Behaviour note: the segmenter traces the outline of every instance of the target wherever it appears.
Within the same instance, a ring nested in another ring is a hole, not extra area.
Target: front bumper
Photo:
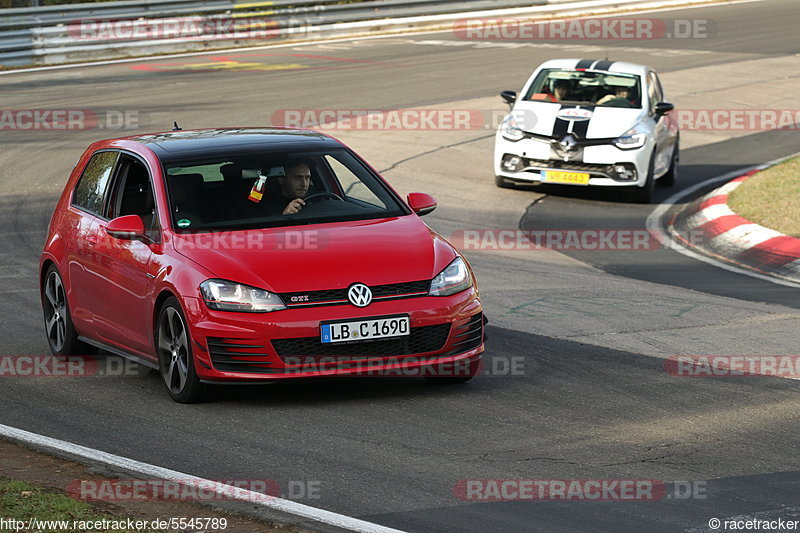
[[[529,138],[518,141],[509,141],[498,132],[495,143],[494,166],[495,175],[514,181],[534,184],[549,183],[544,174],[548,171],[563,171],[584,173],[589,175],[588,182],[579,185],[615,187],[622,186],[644,186],[647,174],[652,146],[648,141],[639,149],[623,150],[618,148],[610,142],[606,144],[596,144],[584,146],[571,157],[567,158],[557,156],[551,143]],[[520,162],[512,166],[508,164],[514,157]],[[551,182],[560,185],[572,183],[558,182]]]
[[[469,371],[469,364],[479,361],[483,348],[485,319],[475,287],[448,297],[426,296],[401,300],[374,302],[365,308],[357,308],[349,304],[332,306],[288,309],[271,313],[259,314],[223,312],[208,309],[202,300],[191,298],[184,302],[190,329],[198,376],[205,382],[261,382],[269,380],[335,376],[460,376]],[[322,344],[320,340],[320,321],[345,320],[405,314],[410,318],[411,333],[408,337],[344,344]]]

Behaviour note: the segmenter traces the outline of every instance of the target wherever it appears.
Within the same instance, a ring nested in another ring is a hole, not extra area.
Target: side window
[[[346,166],[335,158],[330,155],[326,155],[325,158],[339,182],[345,196],[371,204],[386,209],[385,203],[378,198],[367,186],[364,182],[360,179]]]
[[[73,204],[94,214],[101,215],[103,208],[107,187],[118,153],[114,151],[106,151],[94,154],[87,165],[77,184],[73,196]]]
[[[113,188],[112,201],[110,202],[108,217],[113,219],[120,216],[131,215],[137,215],[141,217],[145,228],[149,231],[155,231],[158,227],[152,184],[148,170],[144,163],[133,157],[123,154],[120,157],[119,170]]]

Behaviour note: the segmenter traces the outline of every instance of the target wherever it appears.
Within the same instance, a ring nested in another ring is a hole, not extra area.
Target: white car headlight
[[[641,148],[645,144],[647,137],[647,133],[642,124],[640,123],[630,129],[613,141],[614,145],[621,149],[625,150]]]
[[[200,289],[207,306],[211,309],[226,311],[248,312],[255,313],[264,313],[287,308],[278,295],[262,289],[222,279],[209,279],[200,284]]]
[[[512,115],[508,115],[504,120],[500,127],[501,134],[505,139],[516,142],[523,139],[525,135],[523,130],[519,128],[518,124]]]
[[[448,296],[462,291],[472,286],[472,279],[466,264],[462,258],[458,257],[443,270],[432,280],[429,293],[432,296]]]

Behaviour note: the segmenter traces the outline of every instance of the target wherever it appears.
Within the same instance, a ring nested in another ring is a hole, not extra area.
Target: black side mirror
[[[516,100],[517,96],[515,91],[504,90],[500,94],[501,98],[510,106],[513,106]]]
[[[661,115],[666,114],[674,109],[674,105],[670,103],[664,102],[658,102],[655,107],[655,115]]]

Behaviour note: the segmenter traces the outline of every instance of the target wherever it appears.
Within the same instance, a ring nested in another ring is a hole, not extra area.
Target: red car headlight
[[[200,284],[200,289],[207,306],[211,309],[226,311],[261,313],[276,311],[287,308],[278,295],[262,289],[222,279],[209,279]]]
[[[443,270],[432,280],[429,293],[432,296],[448,296],[462,291],[472,286],[472,278],[466,265],[462,258],[458,257]]]

